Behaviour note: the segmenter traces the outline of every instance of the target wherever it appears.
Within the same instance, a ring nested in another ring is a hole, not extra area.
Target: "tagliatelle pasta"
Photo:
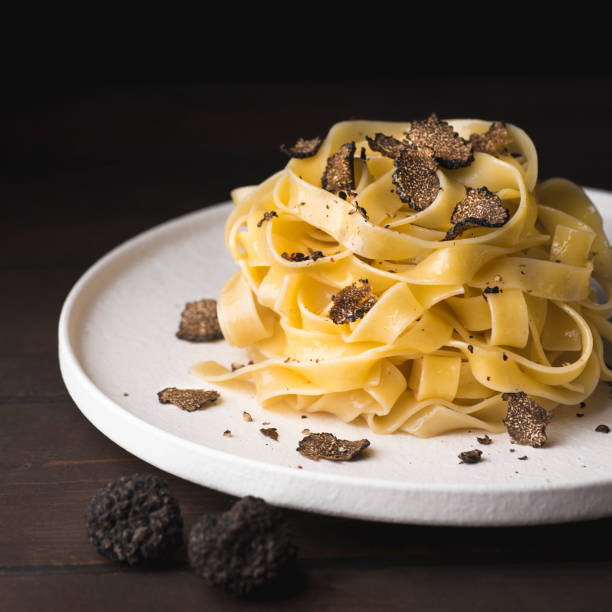
[[[235,207],[226,224],[226,244],[239,269],[226,283],[218,299],[218,318],[226,341],[246,349],[252,364],[233,371],[213,361],[197,363],[192,372],[208,381],[224,385],[252,385],[263,408],[332,413],[347,423],[361,417],[377,434],[401,431],[425,437],[461,428],[478,428],[493,432],[503,431],[506,406],[501,394],[523,391],[548,410],[560,404],[575,404],[587,398],[601,379],[612,381],[612,372],[603,361],[603,338],[612,339],[612,257],[599,214],[581,189],[565,179],[553,179],[537,184],[537,153],[529,137],[519,127],[478,120],[448,121],[461,139],[462,163],[446,163],[441,152],[410,140],[411,123],[352,121],[335,124],[314,154],[292,158],[285,168],[258,185],[232,191]],[[421,169],[411,165],[397,171],[402,146],[418,152],[403,157],[425,160]],[[347,295],[349,318],[329,316]],[[335,173],[348,169],[347,183],[334,190]],[[499,147],[485,141],[487,133],[506,135]],[[482,213],[489,205],[504,213],[488,221]],[[428,191],[412,196],[424,176]]]

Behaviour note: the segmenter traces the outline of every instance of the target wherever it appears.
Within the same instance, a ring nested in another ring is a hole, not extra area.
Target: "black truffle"
[[[465,230],[477,227],[489,227],[494,228],[503,226],[510,219],[510,212],[502,205],[500,197],[483,186],[476,189],[468,187],[464,199],[456,205],[450,220],[453,225],[443,240],[452,240],[462,234]]]
[[[131,476],[124,476],[98,490],[88,504],[87,519],[88,534],[91,542],[101,554],[113,560],[127,563],[133,565],[157,559],[173,551],[181,545],[183,522],[179,506],[176,500],[171,494],[166,483],[157,476],[149,474],[135,474]]]
[[[440,190],[440,184],[436,172],[438,165],[432,154],[432,150],[427,148],[419,149],[407,146],[401,149],[394,162],[395,170],[392,176],[392,181],[401,200],[417,211],[424,210],[434,201]]]
[[[339,325],[348,322],[354,322],[363,317],[376,304],[377,298],[371,293],[371,289],[367,279],[361,279],[357,282],[354,282],[350,285],[342,288],[338,294],[332,297],[334,303],[329,312],[329,317],[334,323]]]
[[[306,158],[314,156],[318,151],[322,143],[322,138],[318,136],[312,139],[307,139],[299,138],[293,146],[288,146],[284,144],[280,147],[281,151],[290,157],[295,158]]]
[[[431,114],[425,121],[413,121],[407,136],[410,143],[420,149],[426,147],[431,149],[436,160],[445,168],[454,169],[471,165],[473,158],[472,144],[466,141],[457,134],[449,123],[439,119],[435,114]]]
[[[269,505],[263,499],[247,496],[236,502],[230,510],[221,514],[208,514],[201,517],[191,529],[188,547],[189,563],[196,573],[211,584],[221,586],[234,595],[247,595],[257,591],[273,582],[287,570],[297,557],[297,547],[287,524],[283,519],[280,510]]]
[[[506,127],[504,122],[495,121],[490,125],[487,132],[483,134],[471,134],[469,139],[474,151],[484,152],[493,155],[501,153],[507,153],[506,145],[510,144],[512,140]]]
[[[356,148],[354,141],[342,145],[338,151],[328,158],[325,171],[321,180],[323,189],[340,195],[341,193],[353,195],[355,187],[354,162],[354,156]]]
[[[181,318],[179,330],[175,335],[180,339],[192,342],[207,342],[223,338],[217,315],[217,302],[213,299],[203,299],[186,303]]]
[[[407,143],[399,140],[392,136],[390,136],[380,133],[376,133],[374,138],[367,136],[365,136],[371,150],[381,153],[384,156],[391,158],[396,158]]]
[[[506,426],[511,439],[518,444],[536,447],[542,447],[547,439],[546,428],[554,415],[539,405],[523,391],[515,393],[502,393],[502,400],[508,402],[507,416],[502,421]]]

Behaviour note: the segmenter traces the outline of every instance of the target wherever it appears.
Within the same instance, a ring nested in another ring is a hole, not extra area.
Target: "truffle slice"
[[[338,151],[328,158],[325,172],[321,180],[323,189],[333,193],[337,193],[352,194],[354,193],[355,186],[354,179],[354,156],[356,148],[354,141],[342,145]]]
[[[474,450],[464,451],[458,455],[462,463],[469,464],[474,464],[480,462],[482,458],[482,451],[477,449]]]
[[[506,393],[502,395],[502,399],[508,402],[507,415],[502,421],[506,426],[511,439],[518,444],[539,447],[543,446],[547,438],[546,427],[551,420],[553,415],[538,404],[522,391],[517,393]]]
[[[297,546],[280,510],[269,505],[263,499],[247,496],[235,503],[230,510],[224,513],[203,515],[191,529],[188,544],[188,555],[190,565],[196,573],[210,584],[220,586],[233,595],[248,595],[276,582],[287,569],[291,568],[297,556]]]
[[[438,165],[433,157],[431,149],[418,149],[414,147],[404,147],[394,161],[395,170],[392,176],[392,181],[396,188],[396,192],[401,200],[417,211],[423,210],[429,206],[436,198],[440,189],[440,184],[436,172]]]
[[[281,151],[290,157],[295,158],[307,158],[316,155],[322,143],[322,138],[318,136],[312,139],[308,139],[299,138],[293,146],[288,146],[284,144],[280,147]]]
[[[276,441],[278,441],[278,433],[277,428],[271,427],[267,428],[260,428],[260,432],[265,436],[270,438]]]
[[[217,317],[217,302],[213,299],[200,299],[202,300],[186,303],[182,313],[179,330],[175,335],[180,339],[192,342],[204,342],[224,338]]]
[[[316,461],[320,459],[324,459],[336,461],[348,461],[353,459],[362,453],[371,443],[366,439],[354,441],[342,440],[336,438],[333,434],[324,432],[325,433],[313,433],[307,436],[300,441],[296,450],[306,457]]]
[[[377,300],[375,296],[371,293],[371,289],[367,279],[362,279],[345,287],[336,295],[332,297],[334,303],[329,312],[329,317],[334,323],[339,325],[348,322],[354,322],[358,319],[363,317],[375,304]]]
[[[158,397],[161,404],[172,404],[183,410],[190,412],[203,409],[214,403],[220,396],[218,392],[214,390],[188,389],[178,389],[175,387],[170,387],[158,392]]]
[[[487,132],[483,134],[470,134],[470,143],[472,144],[473,150],[487,153],[493,155],[506,152],[505,145],[511,144],[512,140],[504,123],[498,121],[491,124]]]
[[[181,545],[183,524],[180,509],[176,499],[172,496],[166,483],[155,475],[147,474],[135,474],[130,476],[123,476],[99,489],[89,502],[87,512],[87,527],[90,541],[101,554],[115,561],[126,562],[131,565],[153,560],[173,551]]]
[[[508,209],[503,208],[500,197],[483,186],[476,189],[468,187],[465,198],[456,205],[450,220],[453,225],[443,240],[452,240],[468,229],[476,227],[502,227],[509,219],[510,215]]]
[[[408,140],[415,146],[419,148],[427,147],[431,149],[435,158],[441,166],[450,169],[454,169],[471,165],[473,158],[472,145],[459,136],[447,122],[440,119],[433,113],[426,121],[413,121],[411,127],[407,134]]]
[[[399,140],[394,137],[380,133],[376,133],[374,139],[366,135],[366,139],[371,149],[380,153],[384,156],[391,158],[396,158],[407,143]]]

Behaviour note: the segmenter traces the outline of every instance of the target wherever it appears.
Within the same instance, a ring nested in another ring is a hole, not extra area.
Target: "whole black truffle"
[[[224,586],[225,590],[235,595],[248,595],[271,583],[296,560],[297,547],[280,511],[259,498],[248,496],[238,501],[230,510],[222,514],[202,516],[190,531],[188,550],[190,564],[196,573],[211,584]]]
[[[178,503],[171,494],[166,483],[155,475],[147,474],[135,474],[131,476],[124,476],[98,490],[88,504],[87,523],[90,540],[101,554],[113,560],[124,562],[132,565],[159,558],[165,553],[171,552],[181,544],[183,523]]]

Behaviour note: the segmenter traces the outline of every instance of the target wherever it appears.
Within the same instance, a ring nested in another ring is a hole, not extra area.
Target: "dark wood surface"
[[[441,116],[474,116],[511,121],[529,131],[539,149],[542,177],[561,175],[590,186],[612,189],[612,120],[609,80],[604,78],[432,77],[402,82],[332,82],[76,85],[72,82],[37,96],[34,85],[14,101],[14,115],[5,123],[0,278],[3,293],[0,308],[0,610],[189,610],[194,609],[393,610],[610,610],[612,593],[611,520],[525,528],[465,529],[370,523],[292,511],[286,513],[300,545],[300,573],[284,590],[264,600],[244,602],[227,596],[191,574],[183,550],[165,567],[144,570],[114,564],[98,555],[85,536],[84,514],[87,502],[97,488],[122,474],[155,470],[108,440],[83,417],[66,392],[58,369],[56,331],[62,301],[78,277],[103,254],[132,235],[175,216],[227,199],[230,188],[262,180],[284,163],[278,144],[323,132],[335,121],[349,117],[405,120],[435,111]],[[187,530],[201,513],[228,509],[234,498],[164,474],[182,507]]]

